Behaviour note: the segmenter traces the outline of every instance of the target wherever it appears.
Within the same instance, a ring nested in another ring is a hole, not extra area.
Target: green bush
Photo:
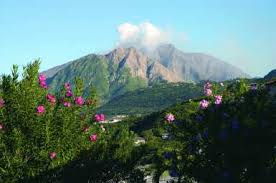
[[[54,181],[61,182],[65,177],[70,175],[69,172],[81,165],[90,164],[97,166],[98,161],[104,162],[113,160],[122,164],[131,158],[133,153],[133,143],[134,135],[129,132],[126,127],[118,126],[113,127],[97,123],[94,118],[94,111],[96,98],[95,93],[91,93],[85,100],[82,98],[84,85],[80,79],[76,78],[73,89],[68,82],[61,91],[57,93],[49,93],[44,76],[38,73],[40,61],[36,61],[23,69],[22,78],[19,80],[18,67],[14,66],[11,75],[4,75],[2,79],[0,93],[1,104],[0,111],[0,177],[3,182],[25,182],[35,181],[50,182]],[[97,135],[97,139],[90,135]],[[114,141],[115,136],[119,141]],[[100,172],[94,172],[95,175]],[[93,177],[96,182],[97,178]],[[114,166],[110,165],[110,169]]]
[[[215,94],[195,100],[188,101],[170,108],[156,116],[151,120],[156,124],[154,128],[145,132],[144,133],[148,141],[148,149],[152,149],[155,152],[153,156],[148,155],[149,161],[153,163],[155,175],[155,181],[158,182],[161,175],[164,171],[169,170],[170,174],[177,177],[180,182],[193,182],[193,181],[218,183],[227,182],[249,182],[253,183],[258,182],[275,182],[276,180],[276,122],[276,99],[269,95],[267,88],[261,86],[257,89],[252,90],[242,80],[228,85],[226,90],[217,91],[222,93],[222,104],[215,104]],[[172,113],[175,117],[175,121],[170,123],[164,119],[167,113]],[[210,103],[206,109],[200,108],[200,102],[204,99]],[[163,133],[168,133],[171,137],[165,140],[161,138]]]

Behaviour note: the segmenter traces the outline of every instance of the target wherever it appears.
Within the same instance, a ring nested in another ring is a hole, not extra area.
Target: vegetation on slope
[[[47,83],[49,83],[52,91],[58,91],[62,87],[65,82],[73,82],[76,77],[83,79],[84,85],[85,94],[87,95],[89,91],[87,86],[92,85],[96,87],[97,92],[103,103],[114,97],[122,94],[128,91],[130,91],[147,86],[147,82],[137,77],[132,77],[128,68],[119,68],[118,64],[110,62],[104,57],[96,55],[88,55],[75,61],[68,65],[64,68],[56,73],[53,77],[47,79]]]
[[[147,88],[138,89],[136,90],[114,98],[110,101],[104,105],[100,107],[97,111],[104,113],[108,115],[124,114],[133,115],[141,114],[143,115],[162,110],[174,104],[179,103],[185,100],[191,99],[203,95],[202,88],[202,83],[197,84],[189,83],[165,83],[163,84],[157,84]]]
[[[204,85],[204,92],[206,96],[180,103],[140,119],[133,118],[118,124],[104,124],[99,122],[105,117],[101,114],[94,115],[95,104],[94,106],[95,93],[84,98],[81,80],[75,80],[74,88],[67,83],[55,96],[48,90],[43,75],[38,75],[39,62],[35,62],[24,68],[22,80],[18,80],[17,66],[13,68],[12,75],[2,76],[0,94],[0,169],[1,181],[6,182],[116,182],[124,181],[138,183],[143,182],[146,175],[152,175],[154,182],[158,183],[162,175],[169,175],[179,182],[231,183],[236,182],[243,183],[276,182],[276,123],[276,98],[261,84],[249,86],[243,81],[232,82],[223,86],[215,83]],[[146,140],[146,145],[135,146],[134,141],[136,133],[143,136]]]
[[[170,175],[177,178],[179,182],[194,182],[192,181],[217,183],[228,182],[276,182],[276,153],[275,149],[276,145],[276,96],[272,96],[268,93],[267,88],[256,88],[248,89],[248,85],[243,82],[238,82],[231,85],[222,93],[216,93],[222,95],[222,103],[215,104],[215,96],[204,97],[197,100],[189,101],[171,107],[161,112],[150,115],[138,123],[134,123],[133,130],[143,135],[147,141],[148,154],[144,157],[144,161],[154,169],[155,181],[158,182],[161,175],[168,170]],[[175,121],[168,121],[165,118],[168,113],[174,114]],[[208,108],[203,108],[201,104],[203,100],[209,101]],[[143,125],[151,122],[153,128],[144,129]]]

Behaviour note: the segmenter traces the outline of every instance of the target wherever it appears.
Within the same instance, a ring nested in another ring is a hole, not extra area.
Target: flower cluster
[[[43,114],[45,111],[45,107],[43,105],[39,105],[37,108],[37,113],[39,114]]]
[[[212,96],[212,89],[211,91],[212,84],[210,82],[206,82],[204,86],[204,94],[209,97],[210,96]],[[208,107],[209,103],[209,101],[204,99],[200,101],[200,108],[202,109],[206,109]],[[217,105],[221,104],[222,102],[222,96],[220,95],[215,95],[217,96],[213,96],[215,97],[215,102],[213,102]],[[224,84],[222,83],[219,84],[222,86],[224,86]]]
[[[47,94],[47,100],[51,103],[53,104],[56,103],[56,99],[54,95],[51,94]]]
[[[73,95],[71,88],[71,86],[69,82],[68,82],[64,84],[64,87],[66,91],[66,95],[65,93],[66,97],[72,97]]]
[[[82,106],[83,105],[85,101],[84,100],[80,95],[79,97],[77,97],[75,98],[75,102],[77,105]]]
[[[62,104],[66,107],[71,107],[71,103],[66,101]]]
[[[49,158],[52,160],[56,159],[57,155],[57,153],[55,152],[50,152],[49,154]]]
[[[39,80],[39,83],[40,87],[45,88],[43,89],[47,89],[48,88],[46,82],[46,76],[43,74],[39,74],[39,78],[38,76]]]
[[[211,91],[212,84],[210,82],[206,82],[204,86],[204,94],[207,96],[211,96],[212,94],[212,89]]]
[[[4,126],[1,122],[0,124],[0,129],[1,131],[4,127]]]
[[[104,114],[96,114],[94,117],[95,121],[98,122],[105,121],[105,117]]]
[[[206,109],[208,107],[209,103],[207,100],[204,99],[200,101],[200,108],[202,109]]]
[[[218,105],[222,103],[222,96],[220,95],[216,95],[215,98],[215,104]]]
[[[93,135],[90,135],[89,139],[92,143],[93,142],[97,141],[97,134],[92,134]]]
[[[175,119],[174,115],[170,113],[165,116],[166,121],[168,121],[170,123],[174,121]]]

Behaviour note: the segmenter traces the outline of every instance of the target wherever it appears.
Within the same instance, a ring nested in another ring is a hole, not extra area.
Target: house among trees
[[[265,83],[266,86],[269,91],[269,93],[273,96],[275,96],[276,94],[276,80],[272,80]]]
[[[146,142],[146,140],[142,137],[136,137],[135,139],[135,143],[134,141],[135,145],[139,145],[147,143]]]
[[[114,123],[119,122],[126,118],[128,116],[126,115],[117,115],[113,117],[109,120],[109,123]]]

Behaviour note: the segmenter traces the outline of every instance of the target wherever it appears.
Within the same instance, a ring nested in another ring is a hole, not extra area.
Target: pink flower
[[[47,98],[50,103],[55,103],[56,101],[56,99],[54,95],[48,94],[47,93]]]
[[[39,80],[40,82],[45,81],[46,81],[46,76],[43,74],[39,74]]]
[[[44,88],[45,89],[49,88],[48,87],[46,83],[46,81],[40,81],[40,87]]]
[[[45,110],[44,106],[41,105],[37,107],[37,113],[40,114],[44,113],[45,111]]]
[[[4,126],[1,122],[0,124],[0,129],[1,131],[4,127]]]
[[[222,103],[222,96],[220,95],[216,95],[215,98],[215,104],[219,105],[220,104]]]
[[[69,82],[68,82],[64,84],[64,88],[68,91],[69,90],[71,90],[71,86]]]
[[[75,103],[80,106],[82,106],[84,103],[84,99],[80,96],[75,98]]]
[[[64,102],[64,106],[67,107],[71,107],[71,103],[69,102]]]
[[[105,121],[105,117],[104,114],[96,114],[94,117],[94,118],[96,122]]]
[[[45,88],[43,89],[47,89],[46,78],[47,77],[43,74],[39,74],[39,78],[38,76],[39,80],[39,83],[40,87]]]
[[[206,82],[204,86],[204,90],[209,89],[211,89],[212,85],[210,82]]]
[[[202,109],[206,109],[208,107],[209,103],[207,100],[204,99],[200,101],[200,108]]]
[[[97,139],[97,134],[93,134],[91,135],[90,135],[89,139],[91,142],[95,142]]]
[[[212,94],[212,90],[210,89],[205,89],[204,93],[205,93],[206,96],[211,96]]]
[[[171,122],[175,120],[175,118],[173,114],[170,113],[166,115],[165,118],[168,122]]]
[[[89,128],[89,126],[85,125],[83,129],[83,132],[86,132],[84,133],[88,132]]]
[[[0,98],[0,108],[2,108],[3,107],[5,103],[4,99]]]
[[[71,90],[68,90],[66,93],[67,98],[68,97],[71,97],[73,94]]]
[[[50,152],[49,155],[50,159],[52,160],[56,158],[57,157],[57,153],[55,152]]]

